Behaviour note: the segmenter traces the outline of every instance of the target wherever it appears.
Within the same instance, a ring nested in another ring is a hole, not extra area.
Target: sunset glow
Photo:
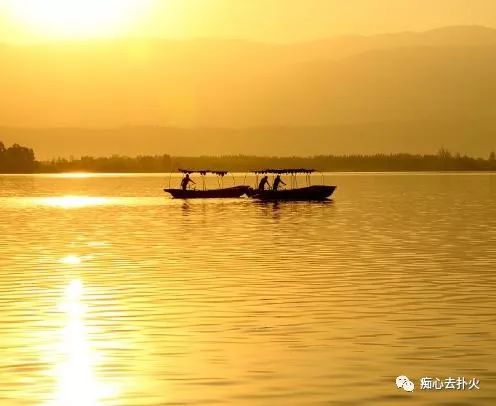
[[[93,37],[117,35],[128,30],[131,25],[139,18],[140,13],[146,11],[150,2],[145,0],[22,0],[12,0],[7,4],[13,19],[20,25],[24,25],[27,30],[38,36],[64,39]]]
[[[496,323],[496,81],[496,0],[0,0],[0,347],[2,352],[0,406],[329,405],[496,404]]]

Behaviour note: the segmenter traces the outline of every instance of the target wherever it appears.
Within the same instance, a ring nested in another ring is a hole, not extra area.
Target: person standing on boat
[[[259,191],[264,191],[266,185],[270,188],[269,182],[268,180],[268,176],[264,176],[261,180],[258,187]]]
[[[279,187],[280,184],[282,184],[286,186],[286,183],[283,181],[282,180],[280,175],[277,175],[277,176],[274,181],[273,186],[273,191],[277,191]]]
[[[189,183],[197,184],[190,178],[188,172],[184,178],[183,178],[181,182],[181,186],[182,190],[186,190]]]

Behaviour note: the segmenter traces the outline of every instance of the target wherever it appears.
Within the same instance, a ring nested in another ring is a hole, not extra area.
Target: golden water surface
[[[119,406],[200,405],[490,405],[496,403],[496,175],[452,174],[334,174],[326,180],[339,186],[333,201],[320,203],[257,203],[248,199],[183,201],[170,199],[160,190],[168,182],[165,175],[61,176],[0,176],[0,405]],[[482,383],[479,391],[404,392],[395,387],[395,377],[404,374],[417,383],[421,377],[477,377]]]

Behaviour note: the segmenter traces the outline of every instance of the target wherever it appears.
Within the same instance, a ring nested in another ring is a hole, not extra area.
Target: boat
[[[218,171],[202,170],[198,171],[182,169],[178,171],[186,175],[187,174],[200,174],[202,177],[203,189],[194,189],[170,188],[170,180],[169,183],[169,188],[165,188],[164,192],[169,193],[174,199],[196,199],[219,198],[238,198],[248,193],[250,186],[235,186],[224,188],[223,185],[223,177],[229,173],[226,171]],[[206,174],[213,174],[218,176],[219,180],[219,189],[206,189],[205,178]]]
[[[291,183],[290,188],[286,189],[270,190],[262,190],[250,188],[246,195],[258,200],[269,201],[312,201],[325,200],[331,197],[338,186],[316,185],[311,185],[311,174],[316,171],[312,169],[267,169],[260,171],[253,171],[257,176],[257,185],[258,183],[258,176],[261,175],[273,174],[282,175],[282,174],[291,176]],[[297,176],[302,174],[305,175],[307,185],[304,187],[298,187]]]
[[[332,196],[337,186],[310,186],[302,188],[279,190],[275,191],[271,190],[260,191],[251,189],[248,193],[249,196],[259,200],[309,200],[325,200]]]
[[[172,195],[172,197],[177,199],[212,198],[238,198],[242,196],[247,193],[250,187],[246,186],[235,186],[235,187],[207,190],[201,190],[189,189],[185,190],[179,189],[170,189],[166,188],[164,191]]]

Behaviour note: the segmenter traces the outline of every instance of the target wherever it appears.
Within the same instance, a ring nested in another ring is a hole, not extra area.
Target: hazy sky
[[[449,25],[483,25],[496,27],[496,0],[490,0],[97,0],[0,0],[0,42],[44,41],[73,38],[126,36],[139,37],[148,36],[174,38],[209,37],[223,37],[285,42],[300,41],[345,34],[367,34],[413,30],[424,30]],[[71,21],[84,17],[86,21]]]

